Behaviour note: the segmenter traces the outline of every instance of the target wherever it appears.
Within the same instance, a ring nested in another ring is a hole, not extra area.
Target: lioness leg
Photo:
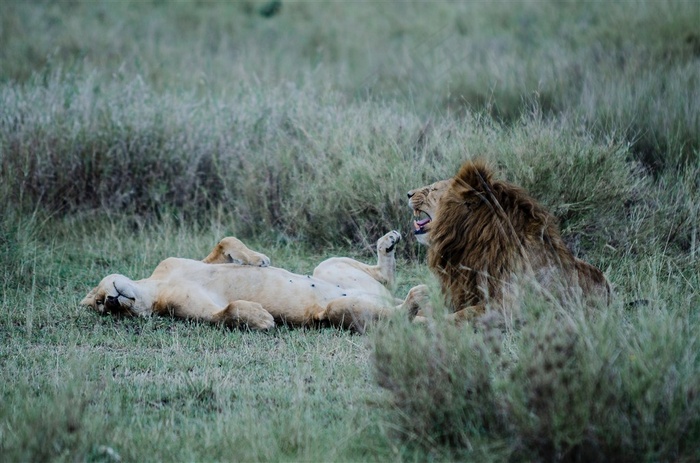
[[[377,265],[370,269],[368,269],[375,279],[392,288],[395,283],[395,270],[396,266],[395,255],[395,246],[401,239],[401,235],[397,230],[392,230],[377,241],[377,248],[378,260]]]
[[[394,284],[396,262],[395,261],[395,246],[400,240],[402,235],[397,231],[391,231],[378,240],[377,245],[378,261],[377,265],[366,264],[347,257],[336,257],[330,258],[322,262],[314,269],[313,276],[320,279],[336,284],[347,287],[357,286],[357,280],[354,276],[348,275],[356,270],[363,272],[376,281],[383,285],[387,286],[391,289]]]
[[[265,255],[251,250],[235,237],[226,237],[221,240],[204,260],[202,261],[206,263],[231,263],[243,265],[248,265],[262,267],[266,267],[270,265],[270,259]]]
[[[372,322],[395,313],[396,308],[391,308],[383,307],[372,301],[360,298],[348,298],[336,299],[330,302],[322,314],[322,320],[329,322],[333,326],[355,331],[359,333],[364,333],[368,325]]]
[[[261,330],[273,328],[275,325],[272,315],[268,312],[258,303],[247,301],[235,301],[227,305],[225,309],[212,315],[211,320],[214,323],[221,323],[227,326],[238,328],[246,327],[250,329],[259,329]]]
[[[419,311],[426,312],[432,311],[429,299],[429,290],[427,285],[419,285],[412,288],[407,295],[406,299],[398,307],[399,310],[407,312],[409,320],[414,320],[419,312]]]
[[[470,322],[483,315],[486,313],[486,307],[482,304],[478,304],[480,305],[469,306],[450,314],[446,317],[449,321],[453,322],[457,325],[460,325],[464,323]]]
[[[275,323],[271,314],[265,310],[260,304],[241,300],[232,302],[223,308],[214,302],[206,292],[185,284],[181,284],[162,289],[152,307],[153,313],[157,315],[167,315],[179,318],[204,321],[212,323],[221,323],[233,327],[241,327],[246,326],[252,329],[268,329],[274,327]]]
[[[326,308],[317,318],[328,321],[331,325],[363,333],[370,323],[379,319],[388,317],[398,312],[406,313],[411,321],[416,318],[416,314],[419,310],[429,307],[428,295],[428,289],[426,285],[420,285],[411,289],[403,302],[396,307],[389,307],[375,301],[359,298],[342,298],[331,301]]]
[[[485,306],[481,305],[474,306],[470,306],[455,312],[449,314],[444,317],[449,322],[459,326],[463,324],[472,322],[483,315],[486,311]],[[412,318],[415,323],[426,323],[428,320],[427,316],[430,311],[424,311]]]

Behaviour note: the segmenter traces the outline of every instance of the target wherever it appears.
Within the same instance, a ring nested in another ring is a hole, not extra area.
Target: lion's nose
[[[409,191],[407,194],[408,199],[411,199],[414,195],[415,193],[413,191]]]

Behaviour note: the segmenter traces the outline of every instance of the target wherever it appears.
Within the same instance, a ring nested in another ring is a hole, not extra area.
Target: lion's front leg
[[[251,250],[235,237],[226,237],[221,240],[203,261],[205,263],[232,263],[242,265],[248,265],[262,267],[266,267],[270,265],[270,259],[265,255]]]

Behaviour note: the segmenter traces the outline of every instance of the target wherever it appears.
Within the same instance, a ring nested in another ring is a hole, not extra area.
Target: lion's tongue
[[[414,226],[415,230],[421,230],[425,225],[431,221],[431,219],[430,218],[426,218],[419,221],[414,221]]]

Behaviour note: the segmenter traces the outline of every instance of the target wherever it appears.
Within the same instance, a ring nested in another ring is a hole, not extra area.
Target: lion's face
[[[430,240],[429,238],[431,227],[436,222],[437,218],[438,207],[440,200],[449,187],[451,179],[436,182],[430,185],[412,190],[408,192],[408,203],[413,212],[415,218],[414,223],[414,233],[418,242],[425,245],[430,245]]]
[[[92,290],[87,295],[80,303],[81,306],[86,306],[101,313],[106,314],[106,313],[127,315],[134,315],[138,312],[135,309],[137,296],[135,283],[125,276],[117,274],[113,274],[106,277]]]

